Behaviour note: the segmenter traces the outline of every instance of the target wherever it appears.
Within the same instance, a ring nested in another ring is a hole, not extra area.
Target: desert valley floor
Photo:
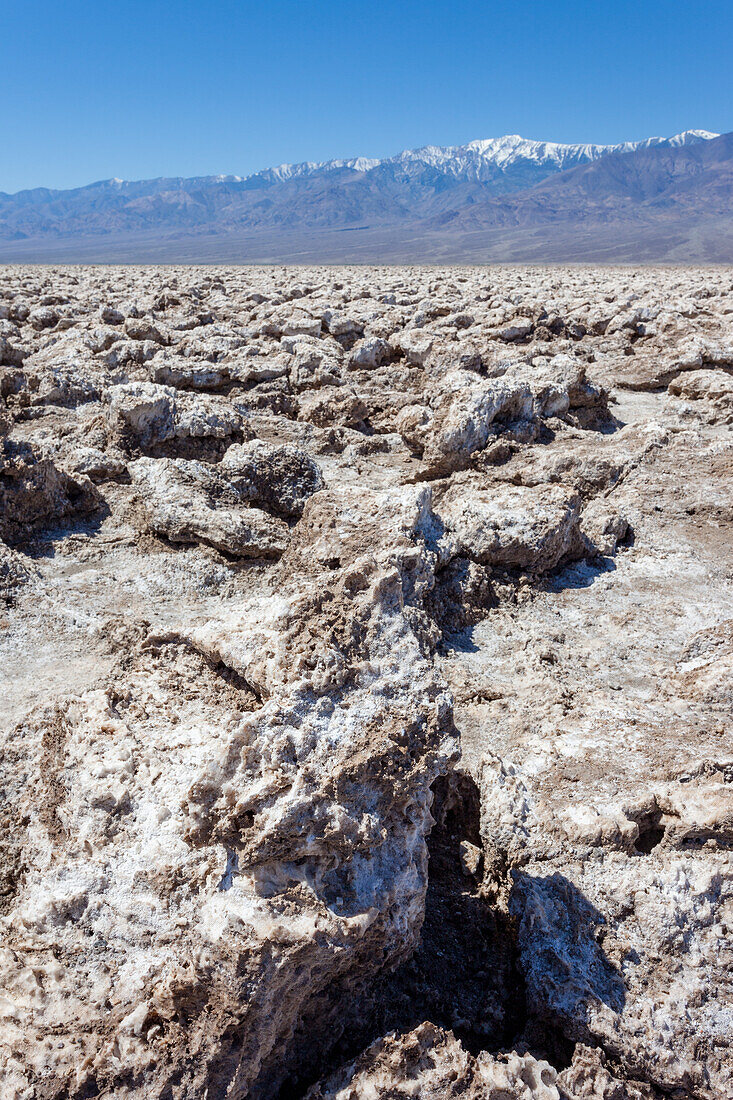
[[[733,1096],[733,280],[732,268],[518,267],[26,267],[0,270],[0,1094],[4,1100],[451,1100],[723,1100]]]

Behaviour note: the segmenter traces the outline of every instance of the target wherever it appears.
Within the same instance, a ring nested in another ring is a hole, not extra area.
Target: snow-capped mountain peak
[[[130,181],[117,178],[100,181],[96,186],[125,190],[145,184],[169,183],[178,185],[195,184],[211,185],[242,184],[249,189],[345,172],[365,176],[372,174],[378,179],[414,178],[426,172],[455,181],[491,183],[498,193],[523,189],[559,171],[591,162],[611,153],[625,153],[656,146],[679,147],[713,139],[720,135],[703,129],[692,129],[666,138],[656,137],[610,145],[586,143],[570,144],[527,139],[517,134],[509,134],[494,138],[478,139],[456,146],[429,145],[406,150],[387,158],[356,157],[282,164],[247,175],[222,174],[167,181]]]
[[[624,153],[655,146],[677,147],[694,144],[720,135],[700,129],[686,131],[668,138],[653,137],[640,141],[607,145],[586,143],[568,144],[527,139],[518,134],[508,134],[496,138],[478,139],[459,146],[427,146],[406,150],[388,158],[359,157],[293,164],[283,164],[245,177],[248,181],[266,184],[346,170],[361,174],[374,173],[384,176],[406,171],[411,174],[422,169],[432,170],[449,177],[474,181],[491,181],[504,177],[505,186],[513,190],[511,177],[516,175],[516,183],[524,188],[531,177],[536,182],[553,172],[587,163],[612,153]]]

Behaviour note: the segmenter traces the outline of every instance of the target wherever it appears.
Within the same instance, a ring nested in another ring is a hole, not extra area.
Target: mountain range
[[[691,129],[675,136],[613,145],[572,145],[528,140],[515,135],[447,147],[427,146],[384,159],[363,158],[282,165],[247,176],[225,175],[130,182],[114,178],[71,190],[37,189],[0,195],[0,260],[66,262],[298,262],[671,261],[733,261],[733,135]]]

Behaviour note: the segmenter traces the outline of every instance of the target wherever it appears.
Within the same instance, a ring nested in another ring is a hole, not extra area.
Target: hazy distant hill
[[[268,262],[548,260],[733,260],[733,134],[718,136],[700,130],[618,146],[570,145],[529,141],[515,135],[453,147],[426,147],[383,160],[356,159],[280,166],[248,177],[216,176],[132,182],[109,180],[65,192],[41,189],[0,196],[0,260]]]

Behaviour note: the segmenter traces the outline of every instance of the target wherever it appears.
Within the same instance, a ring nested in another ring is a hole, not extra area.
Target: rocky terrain
[[[11,268],[0,281],[0,619],[2,749],[0,798],[0,1096],[9,1100],[360,1100],[409,1097],[474,1100],[718,1100],[733,1095],[733,271],[729,268]]]

